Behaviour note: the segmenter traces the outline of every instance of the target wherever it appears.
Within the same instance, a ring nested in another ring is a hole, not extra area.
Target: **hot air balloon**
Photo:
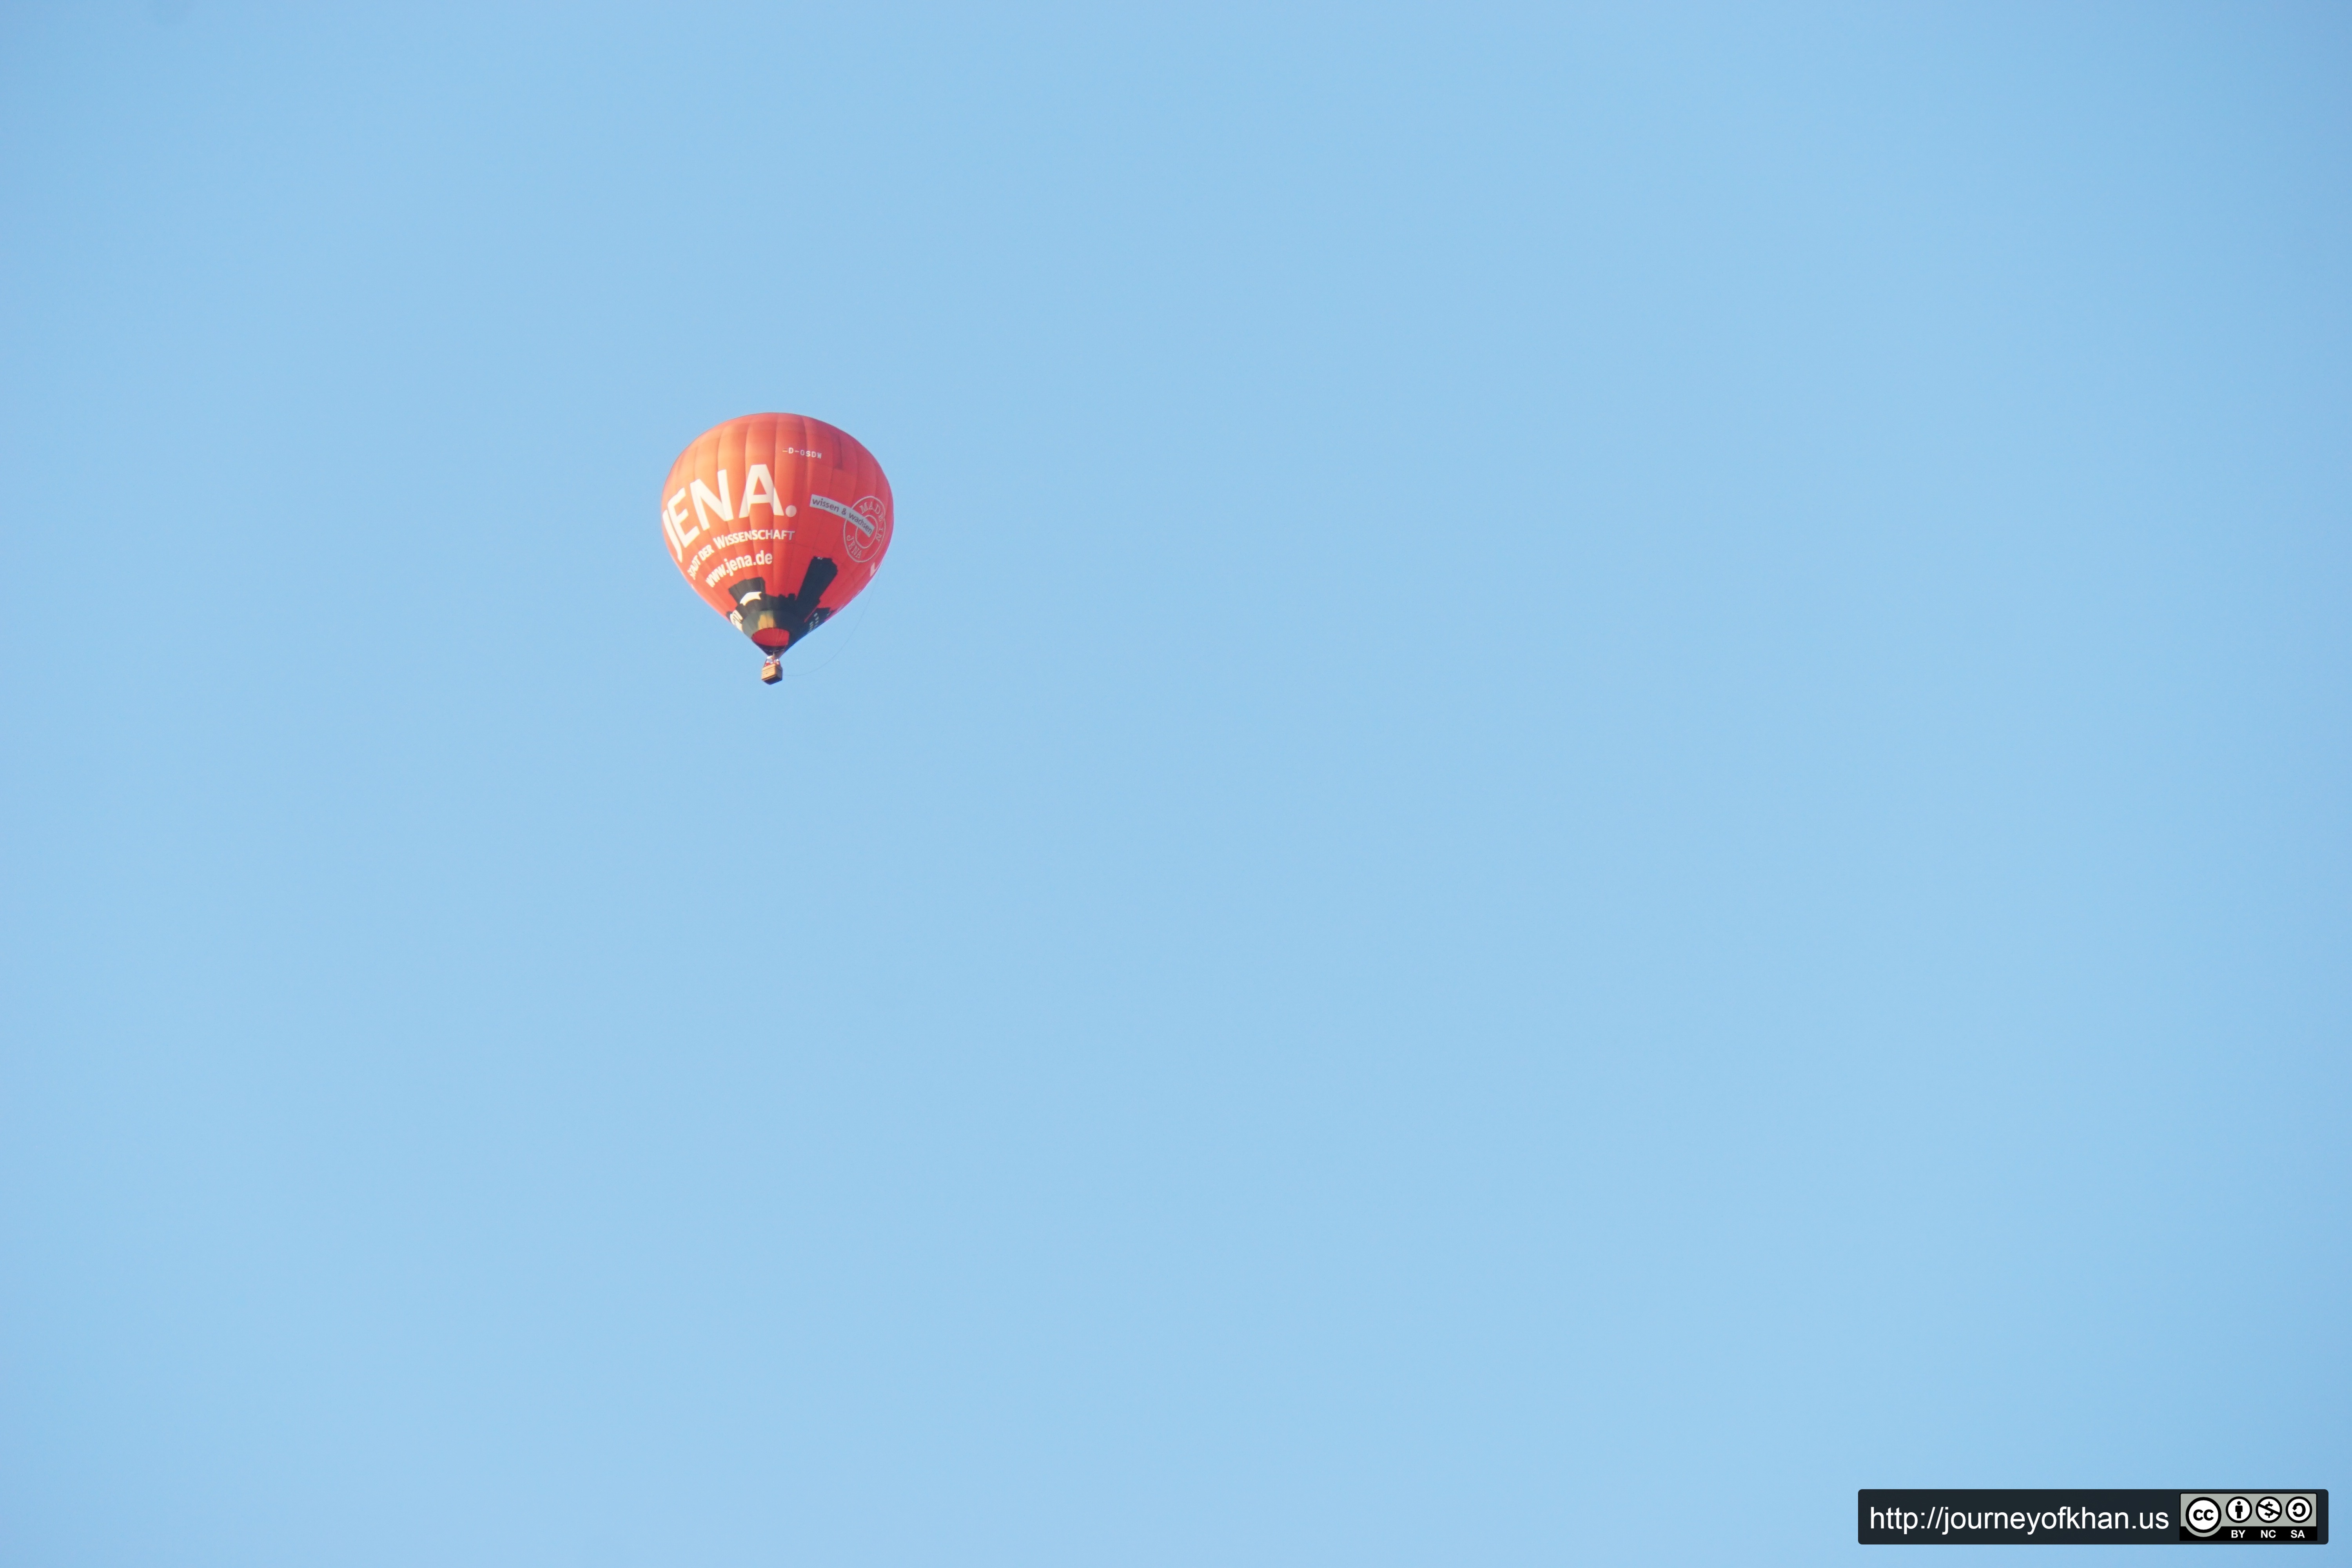
[[[893,511],[890,488],[877,461],[853,437],[825,422],[791,414],[757,414],[729,420],[700,435],[675,461],[664,488],[660,520],[666,544],[690,586],[739,628],[766,655],[760,679],[772,685],[781,679],[781,658],[853,599],[870,582],[890,543]]]

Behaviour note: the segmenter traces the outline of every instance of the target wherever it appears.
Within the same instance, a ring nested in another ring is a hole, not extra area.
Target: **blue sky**
[[[783,8],[246,7],[189,3],[14,5],[0,19],[0,696],[7,721],[0,868],[0,1556],[25,1565],[1812,1563],[1851,1552],[1857,1486],[2342,1485],[2352,1453],[2347,615],[2352,583],[2352,20],[2310,6]],[[671,568],[655,520],[662,475],[702,428],[766,408],[832,420],[885,463],[899,509],[888,567],[776,687]]]

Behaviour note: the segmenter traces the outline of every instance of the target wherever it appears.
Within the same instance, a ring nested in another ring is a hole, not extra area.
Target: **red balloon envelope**
[[[769,655],[761,678],[774,681],[780,657],[860,593],[876,573],[891,542],[893,513],[890,488],[877,461],[855,438],[822,421],[790,414],[758,414],[730,420],[699,436],[676,460],[665,485],[660,521],[666,543],[690,586]]]

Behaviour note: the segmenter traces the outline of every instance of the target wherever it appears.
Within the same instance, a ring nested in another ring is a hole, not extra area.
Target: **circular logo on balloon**
[[[845,545],[853,561],[862,564],[878,555],[887,542],[889,523],[885,504],[877,498],[870,495],[860,499],[854,508],[855,517],[844,517]]]

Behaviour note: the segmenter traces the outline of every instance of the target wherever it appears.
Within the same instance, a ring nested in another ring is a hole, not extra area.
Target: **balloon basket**
[[[780,681],[782,673],[780,658],[770,658],[762,665],[760,675],[761,681],[772,685]]]

